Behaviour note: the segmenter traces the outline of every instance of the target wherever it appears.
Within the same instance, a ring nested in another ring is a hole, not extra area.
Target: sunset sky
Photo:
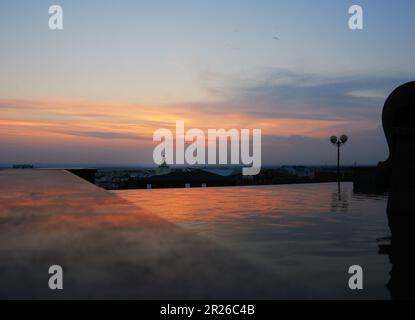
[[[127,165],[152,164],[152,133],[159,128],[172,128],[177,120],[184,120],[187,128],[260,128],[263,135],[263,165],[282,164],[334,164],[336,155],[328,139],[332,135],[349,134],[350,140],[344,149],[344,164],[375,164],[386,157],[387,150],[380,124],[382,107],[386,97],[396,86],[414,79],[415,64],[414,21],[415,2],[410,0],[335,0],[283,0],[234,0],[96,1],[90,0],[46,1],[0,1],[0,163]],[[48,27],[48,7],[53,4],[62,5],[64,12],[64,31],[51,31]],[[364,31],[348,30],[348,7],[358,3],[364,8]]]

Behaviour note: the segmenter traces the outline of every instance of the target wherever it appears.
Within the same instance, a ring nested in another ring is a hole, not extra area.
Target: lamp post
[[[335,146],[337,146],[337,175],[338,185],[338,189],[339,199],[340,197],[340,148],[348,141],[348,137],[347,135],[343,135],[339,138],[336,136],[331,136],[330,138],[330,142]]]

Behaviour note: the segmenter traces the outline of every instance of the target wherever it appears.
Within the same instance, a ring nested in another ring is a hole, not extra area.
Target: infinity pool
[[[388,256],[379,254],[378,239],[388,237],[390,233],[387,223],[386,211],[387,195],[371,195],[354,193],[352,183],[342,183],[341,198],[338,197],[337,184],[323,184],[214,188],[141,190],[115,191],[117,195],[183,228],[194,232],[213,241],[263,269],[285,279],[294,285],[302,285],[319,298],[386,299],[390,298],[386,285],[389,279],[390,264]],[[359,291],[351,291],[348,286],[349,275],[348,270],[351,265],[360,265],[364,272],[364,289]]]

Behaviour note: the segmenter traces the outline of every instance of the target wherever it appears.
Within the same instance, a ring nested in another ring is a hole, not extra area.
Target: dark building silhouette
[[[95,182],[95,174],[97,173],[97,169],[68,169],[66,170],[72,173],[87,181],[94,184]]]
[[[387,98],[383,111],[383,126],[388,144],[390,154],[387,160],[378,165],[378,175],[388,183],[389,189],[389,196],[387,210],[388,221],[391,232],[391,246],[385,250],[389,255],[392,266],[388,287],[393,299],[415,299],[415,293],[415,186],[415,82],[410,82],[399,87]]]
[[[223,176],[203,170],[195,169],[197,170],[185,171],[178,171],[160,175],[155,175],[132,183],[132,186],[136,187],[150,185],[156,188],[175,188],[184,187],[187,185],[190,187],[213,186],[232,186],[237,185],[241,178],[241,174],[240,173]]]

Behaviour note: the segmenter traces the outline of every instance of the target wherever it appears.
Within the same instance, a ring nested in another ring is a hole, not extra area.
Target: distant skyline
[[[173,128],[176,120],[184,120],[187,128],[261,128],[263,136],[263,166],[284,164],[335,165],[336,153],[328,139],[332,135],[347,134],[351,139],[342,151],[343,164],[375,164],[387,157],[387,147],[381,127],[381,113],[386,96],[398,85],[415,79],[414,43],[412,39],[415,29],[415,2],[404,0],[390,1],[382,0],[332,1],[222,0],[116,1],[44,1],[16,0],[0,4],[0,163],[128,165],[152,164],[152,133],[159,128]],[[48,27],[48,7],[54,3],[64,8],[64,31],[51,31]],[[364,8],[364,31],[348,30],[348,7],[357,3]]]

